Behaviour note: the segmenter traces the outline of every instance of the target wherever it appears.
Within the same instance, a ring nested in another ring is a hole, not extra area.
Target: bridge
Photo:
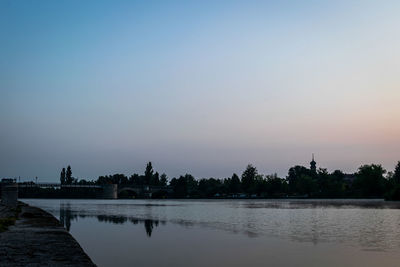
[[[91,184],[87,185],[75,184],[48,183],[32,183],[18,183],[18,188],[64,188],[77,189],[84,188],[88,189],[90,188],[99,189],[100,191],[99,197],[109,199],[117,199],[119,194],[126,191],[129,192],[134,192],[137,196],[141,196],[151,198],[154,192],[163,191],[170,193],[172,192],[172,188],[165,186],[137,186],[121,184],[122,185],[114,184],[105,184],[101,185]]]
[[[151,197],[153,193],[161,191],[164,191],[168,193],[172,193],[172,188],[167,186],[145,186],[137,187],[130,185],[118,185],[117,190],[117,194],[119,194],[122,192],[127,191],[134,192],[136,195],[141,196],[139,195],[152,198]]]
[[[30,188],[34,187],[47,188],[102,188],[102,186],[100,185],[87,185],[73,184],[69,184],[51,183],[18,183],[18,187],[21,188]]]

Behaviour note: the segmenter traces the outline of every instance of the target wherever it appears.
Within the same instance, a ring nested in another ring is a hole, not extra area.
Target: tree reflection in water
[[[64,203],[60,204],[60,218],[59,220],[63,227],[65,227],[67,231],[70,231],[71,225],[71,221],[73,220],[77,220],[77,215],[74,215],[72,214],[70,204],[62,204]]]
[[[162,221],[150,219],[142,219],[131,217],[126,216],[108,215],[102,215],[92,216],[80,213],[79,214],[71,210],[70,204],[65,204],[61,203],[60,206],[60,215],[59,219],[61,224],[65,227],[68,232],[71,228],[71,222],[78,219],[78,217],[82,218],[91,217],[96,217],[99,222],[111,223],[116,224],[124,224],[128,221],[135,225],[144,224],[145,230],[148,237],[151,237],[154,227],[158,227],[160,223],[165,225],[165,221]]]

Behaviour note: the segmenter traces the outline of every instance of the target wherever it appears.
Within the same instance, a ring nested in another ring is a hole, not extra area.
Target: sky
[[[19,177],[23,180],[58,181],[61,168],[71,164],[74,177],[82,179],[97,179],[98,175],[143,173],[147,162],[152,161],[155,170],[172,177],[191,172],[196,178],[211,177],[224,178],[243,171],[250,162],[263,174],[277,173],[284,178],[289,168],[298,164],[308,166],[314,152],[318,167],[354,173],[361,164],[378,163],[392,171],[400,156],[400,1],[196,1],[41,1],[0,0],[0,177]]]

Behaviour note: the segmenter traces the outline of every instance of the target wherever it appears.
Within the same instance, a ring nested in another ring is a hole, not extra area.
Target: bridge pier
[[[103,190],[103,193],[102,198],[109,199],[117,199],[118,197],[118,185],[116,184],[107,184],[102,186]]]

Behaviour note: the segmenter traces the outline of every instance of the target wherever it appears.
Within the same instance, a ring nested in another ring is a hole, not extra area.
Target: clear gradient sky
[[[400,1],[133,1],[14,1],[0,0],[0,177],[19,177],[27,181],[38,175],[40,181],[58,181],[61,168],[71,163],[74,177],[92,179],[105,174],[143,172],[146,162],[151,160],[156,170],[167,173],[169,177],[190,173],[197,177],[228,177],[234,172],[240,173],[251,162],[263,173],[275,173],[285,176],[289,167],[298,164],[308,165],[313,152],[319,166],[353,172],[362,164],[379,163],[391,171],[400,156]]]

